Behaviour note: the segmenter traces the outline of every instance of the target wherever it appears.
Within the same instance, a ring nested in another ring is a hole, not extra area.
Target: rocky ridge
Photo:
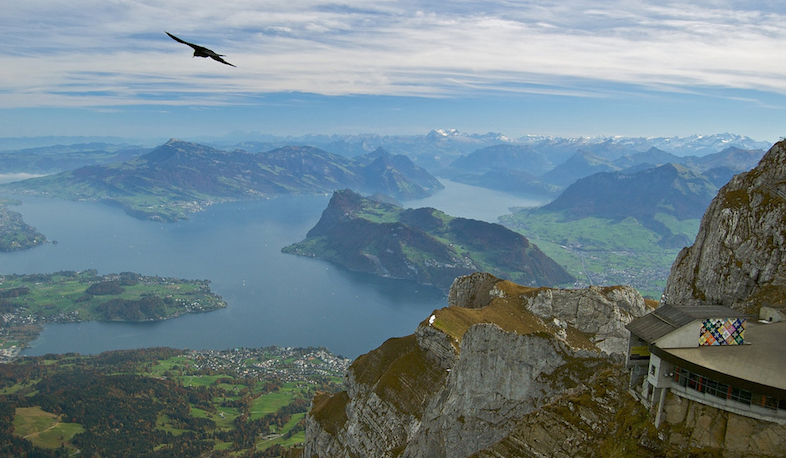
[[[762,307],[783,313],[786,308],[786,141],[781,141],[773,146],[754,169],[736,176],[720,190],[703,217],[699,232],[693,245],[681,251],[672,267],[665,291],[664,301],[674,305],[721,304],[750,313],[758,314]]]
[[[624,323],[647,312],[645,302],[635,290],[626,287],[598,288],[578,292],[524,287],[481,272],[456,279],[451,289],[448,307],[436,311],[410,336],[388,340],[379,348],[358,358],[347,372],[344,393],[317,398],[307,420],[307,440],[304,456],[465,457],[491,446],[509,435],[521,420],[566,393],[581,389],[596,371],[606,371],[612,359],[621,357],[626,349],[626,332],[622,326],[609,326],[611,316]]]

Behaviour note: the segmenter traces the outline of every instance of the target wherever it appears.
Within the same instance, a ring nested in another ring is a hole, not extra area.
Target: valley
[[[591,285],[610,285],[623,284],[633,286],[644,296],[651,299],[659,299],[663,291],[671,266],[682,247],[665,247],[660,244],[662,237],[644,226],[633,217],[620,220],[592,217],[570,220],[560,213],[543,213],[525,209],[516,209],[511,214],[500,217],[501,224],[524,235],[577,279],[576,283],[562,286],[583,287]],[[698,231],[700,220],[696,218],[679,221],[667,214],[657,214],[656,219],[671,228],[672,233],[681,236],[686,240],[692,240]]]

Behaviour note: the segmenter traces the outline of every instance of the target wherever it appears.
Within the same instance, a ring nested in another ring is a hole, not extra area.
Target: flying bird
[[[168,32],[164,32],[176,41],[184,44],[189,46],[194,49],[193,57],[201,57],[205,58],[209,57],[217,61],[230,66],[236,67],[236,66],[226,61],[222,58],[224,55],[219,54],[207,48],[194,44],[190,43],[179,38],[173,35]]]

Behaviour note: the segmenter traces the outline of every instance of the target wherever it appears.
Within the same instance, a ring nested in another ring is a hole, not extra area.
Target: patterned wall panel
[[[705,319],[702,323],[699,339],[699,346],[720,345],[740,345],[744,343],[745,319]]]

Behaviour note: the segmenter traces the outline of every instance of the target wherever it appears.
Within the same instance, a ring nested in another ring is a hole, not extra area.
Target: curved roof
[[[786,322],[770,323],[747,322],[745,334],[746,345],[718,346],[705,346],[690,348],[657,349],[658,356],[672,363],[700,373],[704,372],[720,381],[781,398],[786,400],[786,358],[782,355],[786,346]],[[748,382],[742,384],[736,381]]]

